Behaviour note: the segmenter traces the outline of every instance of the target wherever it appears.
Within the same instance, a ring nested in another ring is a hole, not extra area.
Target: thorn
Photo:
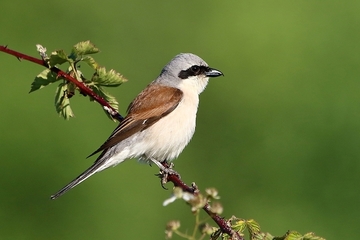
[[[21,63],[21,58],[17,56],[16,57]]]

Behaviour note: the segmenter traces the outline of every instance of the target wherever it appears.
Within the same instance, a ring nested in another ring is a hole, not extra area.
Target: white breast
[[[170,161],[177,157],[180,154],[191,139],[194,133],[196,124],[196,116],[199,99],[197,93],[184,92],[183,98],[175,110],[163,118],[161,119],[148,129],[145,135],[144,141],[151,145],[145,153],[146,157],[152,157],[160,161],[166,160]]]

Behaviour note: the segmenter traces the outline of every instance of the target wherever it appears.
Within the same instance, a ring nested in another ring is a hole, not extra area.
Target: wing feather
[[[128,114],[113,132],[104,144],[89,156],[89,157],[101,151],[106,150],[136,133],[144,130],[152,125],[165,116],[172,112],[179,104],[183,96],[183,92],[176,88],[153,84],[144,89],[133,101],[128,108]]]

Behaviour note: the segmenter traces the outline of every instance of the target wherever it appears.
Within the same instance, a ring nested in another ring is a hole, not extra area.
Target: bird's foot
[[[181,178],[179,173],[178,173],[173,169],[172,169],[174,165],[173,163],[169,163],[165,161],[161,162],[157,160],[153,159],[150,159],[152,163],[153,163],[159,167],[160,169],[160,170],[159,174],[155,174],[161,179],[161,184],[162,188],[167,189],[165,186],[165,185],[168,181],[169,174],[170,175],[176,175],[179,179]]]

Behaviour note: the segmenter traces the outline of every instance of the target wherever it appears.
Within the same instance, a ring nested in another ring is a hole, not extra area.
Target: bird
[[[208,83],[209,78],[223,76],[222,72],[214,68],[210,68],[206,62],[197,55],[190,53],[180,53],[173,58],[161,71],[159,76],[148,85],[145,89],[141,91],[129,105],[127,109],[127,114],[111,134],[109,138],[96,150],[89,157],[101,152],[94,163],[76,178],[50,197],[52,199],[56,199],[68,191],[81,183],[93,175],[110,167],[113,167],[127,159],[137,158],[141,162],[154,163],[162,169],[164,169],[162,162],[171,163],[182,152],[193,136],[196,124],[196,118],[199,102],[199,96],[204,90]]]

